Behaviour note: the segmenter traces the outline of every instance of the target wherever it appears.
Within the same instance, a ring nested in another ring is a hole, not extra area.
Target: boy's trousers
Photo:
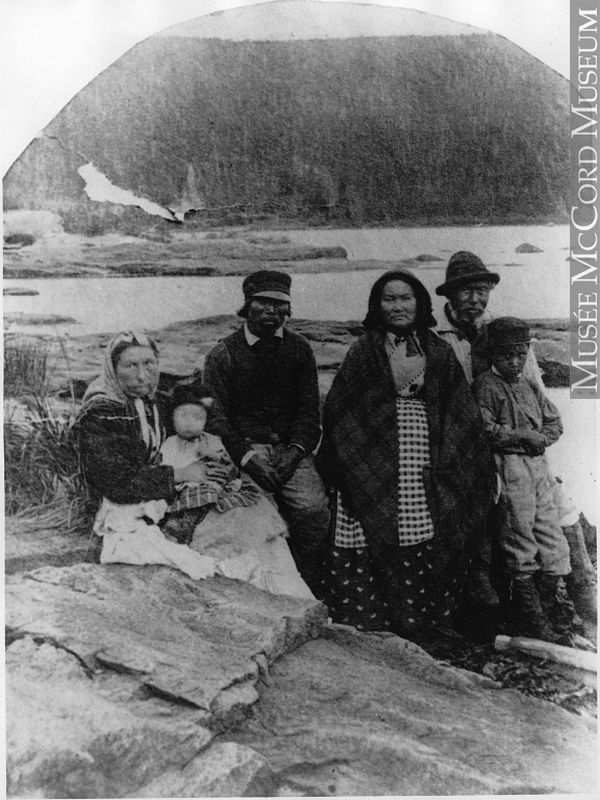
[[[495,455],[503,484],[503,499],[506,513],[501,514],[499,533],[499,544],[508,574],[531,573],[539,570],[551,575],[567,575],[570,571],[569,547],[561,528],[557,510],[553,498],[553,483],[545,456],[529,456],[513,454]]]

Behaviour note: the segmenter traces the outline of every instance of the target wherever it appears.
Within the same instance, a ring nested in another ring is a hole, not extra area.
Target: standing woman
[[[474,539],[492,502],[495,484],[494,466],[480,416],[460,366],[450,347],[428,329],[435,325],[429,295],[423,284],[410,273],[398,270],[386,273],[375,282],[370,295],[364,335],[351,346],[325,401],[324,434],[320,457],[323,474],[333,493],[333,541],[326,578],[326,602],[335,621],[366,629],[388,629],[410,638],[427,639],[436,628],[450,628],[453,609],[459,597]]]

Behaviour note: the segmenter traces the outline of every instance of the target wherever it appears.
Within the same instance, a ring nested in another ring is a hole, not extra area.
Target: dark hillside
[[[66,209],[83,200],[83,181],[73,171],[88,159],[115,184],[169,207],[203,205],[203,215],[226,218],[226,209],[248,216],[279,215],[291,220],[336,221],[347,224],[411,222],[523,221],[564,215],[568,193],[568,81],[501,36],[478,34],[466,36],[419,36],[291,41],[232,41],[178,37],[154,37],[135,47],[81,91],[45,129],[46,137],[33,141],[5,177],[5,207]]]

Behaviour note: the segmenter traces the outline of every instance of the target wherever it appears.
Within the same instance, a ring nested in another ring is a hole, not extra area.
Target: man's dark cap
[[[492,320],[487,327],[488,345],[491,349],[507,347],[513,345],[518,345],[529,344],[531,340],[529,327],[526,322],[520,319],[512,317],[502,317]]]
[[[286,273],[270,270],[261,270],[247,276],[244,281],[242,287],[244,295],[244,299],[246,303],[255,297],[265,297],[285,302],[291,302],[290,290],[291,284],[291,276]]]
[[[459,251],[452,255],[448,264],[444,283],[435,289],[437,295],[449,297],[454,292],[473,282],[485,281],[495,285],[499,282],[500,278],[498,274],[487,269],[479,257],[468,251]]]

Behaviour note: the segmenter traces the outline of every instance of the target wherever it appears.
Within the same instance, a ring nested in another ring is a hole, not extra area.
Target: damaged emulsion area
[[[85,182],[84,191],[91,200],[98,202],[109,202],[122,205],[138,207],[150,215],[155,215],[176,223],[182,223],[186,212],[194,209],[178,210],[173,210],[146,199],[137,196],[129,190],[116,186],[90,162],[76,170]]]

